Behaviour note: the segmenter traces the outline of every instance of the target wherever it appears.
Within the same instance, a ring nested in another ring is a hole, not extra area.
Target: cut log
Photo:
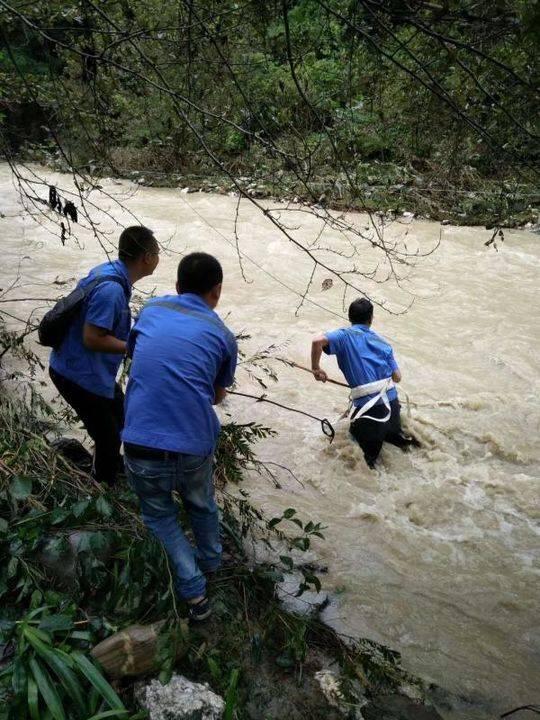
[[[114,678],[139,676],[159,670],[158,652],[160,643],[163,639],[163,635],[165,620],[148,625],[132,625],[114,634],[98,644],[92,649],[91,654],[99,663],[107,675]],[[176,645],[176,657],[178,658],[186,653],[188,645],[188,625],[186,621],[181,621],[174,629]]]

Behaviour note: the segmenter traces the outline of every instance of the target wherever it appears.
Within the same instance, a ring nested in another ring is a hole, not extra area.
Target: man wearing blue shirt
[[[373,469],[384,440],[405,449],[418,442],[402,433],[400,421],[400,407],[395,386],[401,379],[401,373],[395,360],[391,346],[371,329],[373,306],[369,299],[361,298],[352,302],[349,308],[349,319],[351,326],[316,336],[312,343],[312,370],[316,380],[326,382],[327,376],[319,365],[322,352],[336,356],[339,367],[351,388],[351,397],[353,404],[350,432],[362,449],[368,466]]]
[[[174,568],[177,594],[188,602],[190,615],[193,620],[204,620],[210,613],[204,573],[213,572],[219,567],[221,559],[218,510],[214,498],[213,475],[213,456],[221,426],[213,407],[224,399],[227,387],[233,384],[237,358],[237,344],[234,336],[214,311],[221,294],[223,275],[220,263],[210,254],[196,252],[184,257],[178,267],[176,294],[153,299],[145,305],[130,335],[128,349],[132,361],[126,395],[126,416],[123,434],[126,470],[132,486],[140,498],[143,521],[163,544]],[[186,538],[178,522],[178,510],[172,496],[174,489],[180,494],[195,537],[196,549]]]
[[[112,278],[98,283],[85,299],[81,310],[71,324],[61,344],[51,352],[49,375],[61,395],[76,412],[95,444],[94,459],[94,474],[97,481],[113,485],[120,462],[120,433],[123,425],[124,409],[124,397],[116,378],[124,354],[131,324],[129,304],[132,285],[140,279],[153,273],[159,261],[159,246],[151,230],[142,226],[135,226],[124,229],[119,240],[118,259],[95,267],[77,286],[84,287],[100,277]]]

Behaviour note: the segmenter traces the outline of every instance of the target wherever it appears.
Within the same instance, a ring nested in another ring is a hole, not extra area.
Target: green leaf
[[[111,505],[107,501],[104,496],[100,496],[96,502],[96,509],[99,514],[107,518],[111,516],[113,511]]]
[[[31,633],[44,643],[48,645],[52,645],[52,639],[51,635],[47,632],[37,627],[30,628],[26,628],[27,630],[31,630]],[[27,618],[30,619],[30,614]]]
[[[282,518],[280,517],[273,517],[267,524],[268,528],[271,529],[278,525],[281,522]]]
[[[25,628],[24,632],[25,636],[34,649],[53,671],[58,677],[65,691],[78,707],[81,712],[85,712],[86,706],[80,681],[70,667],[72,661],[70,656],[66,653],[54,649],[46,645],[36,636],[32,628]]]
[[[28,706],[30,714],[31,720],[40,720],[39,707],[39,703],[38,688],[36,683],[33,677],[28,677],[28,686],[27,690],[28,700]]]
[[[70,631],[73,627],[73,621],[69,616],[61,614],[56,614],[52,615],[46,616],[40,621],[39,628],[42,630],[54,633],[60,631]]]
[[[101,697],[96,688],[92,686],[88,695],[88,705],[90,713],[97,713],[100,703]]]
[[[233,714],[237,704],[237,687],[239,678],[240,670],[236,668],[231,672],[229,684],[225,700],[226,702],[224,714],[224,720],[233,720]]]
[[[88,720],[106,720],[107,718],[122,717],[126,715],[129,711],[125,709],[124,710],[118,709],[114,709],[106,711],[91,716]]]
[[[96,532],[94,533],[90,533],[89,544],[91,551],[97,556],[98,556],[106,552],[109,546],[109,542],[103,532]]]
[[[7,575],[8,579],[10,579],[16,575],[19,561],[17,557],[12,557],[9,562],[8,564],[7,571]]]
[[[96,689],[110,706],[114,709],[125,709],[124,705],[116,693],[97,668],[86,656],[79,652],[73,652],[72,656],[75,661],[83,672],[86,678]]]
[[[304,573],[304,578],[306,583],[312,584],[316,588],[317,592],[320,592],[321,588],[321,583],[318,577],[310,573]]]
[[[0,635],[3,639],[7,639],[12,632],[16,625],[15,621],[4,618],[0,618]]]
[[[29,665],[40,692],[54,720],[66,720],[66,716],[59,696],[52,682],[48,673],[43,669],[35,658],[29,659]]]
[[[12,686],[13,692],[16,697],[21,695],[26,691],[27,677],[27,671],[24,662],[18,657],[13,663],[12,682]]]
[[[221,677],[221,670],[217,662],[211,657],[207,657],[207,663],[212,677],[215,681],[219,681]]]
[[[283,513],[283,518],[288,519],[292,518],[296,513],[296,510],[293,508],[287,508]]]
[[[290,569],[292,570],[293,568],[293,561],[291,557],[289,556],[279,556],[280,559],[282,563]]]
[[[87,499],[88,500],[83,500],[76,503],[72,506],[71,511],[74,517],[78,519],[85,513],[91,501]]]
[[[14,476],[11,482],[10,487],[10,493],[13,498],[17,500],[22,500],[26,498],[31,494],[32,490],[32,480],[27,477],[18,476]]]
[[[41,606],[41,604],[43,600],[43,595],[41,591],[36,589],[32,593],[30,600],[30,607],[33,609],[39,606]]]
[[[56,525],[60,524],[70,515],[70,511],[66,509],[61,507],[56,507],[58,508],[53,509],[49,515],[49,519],[52,525]]]

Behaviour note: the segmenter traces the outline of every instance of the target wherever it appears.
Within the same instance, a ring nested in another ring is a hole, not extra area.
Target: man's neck
[[[124,264],[127,270],[127,273],[130,285],[134,285],[138,281],[144,277],[145,277],[145,274],[140,272],[136,265],[132,265],[125,263]]]
[[[201,295],[197,293],[191,293],[187,292],[189,293],[179,293],[180,298],[184,295],[190,295],[190,296],[198,298],[200,300],[211,309],[213,310],[215,308],[216,304],[213,303],[211,298],[207,295]]]

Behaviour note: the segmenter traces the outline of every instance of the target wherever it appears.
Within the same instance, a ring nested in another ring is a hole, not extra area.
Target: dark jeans
[[[161,459],[136,457],[135,446],[127,444],[125,448],[125,464],[129,482],[140,499],[143,520],[148,529],[162,542],[169,556],[175,575],[176,594],[187,600],[205,595],[206,583],[204,573],[215,571],[220,565],[222,548],[220,543],[218,510],[214,497],[213,472],[213,455],[202,456],[174,453]],[[178,521],[178,508],[172,492],[177,491],[181,498],[192,528],[196,545],[195,549],[186,537]]]
[[[115,385],[115,397],[111,399],[96,395],[88,391],[56,372],[53,368],[49,368],[50,377],[60,394],[78,415],[89,435],[95,443],[94,466],[94,473],[97,481],[113,485],[121,462],[120,453],[121,440],[120,436],[124,423],[124,396],[119,384]]]
[[[368,466],[373,468],[376,460],[385,441],[402,448],[406,448],[415,442],[414,440],[403,435],[400,418],[400,405],[398,399],[390,400],[391,416],[387,422],[378,422],[362,417],[352,422],[350,428],[350,432],[362,449]],[[376,417],[384,417],[387,413],[387,408],[383,403],[379,403],[369,410],[366,414]]]

